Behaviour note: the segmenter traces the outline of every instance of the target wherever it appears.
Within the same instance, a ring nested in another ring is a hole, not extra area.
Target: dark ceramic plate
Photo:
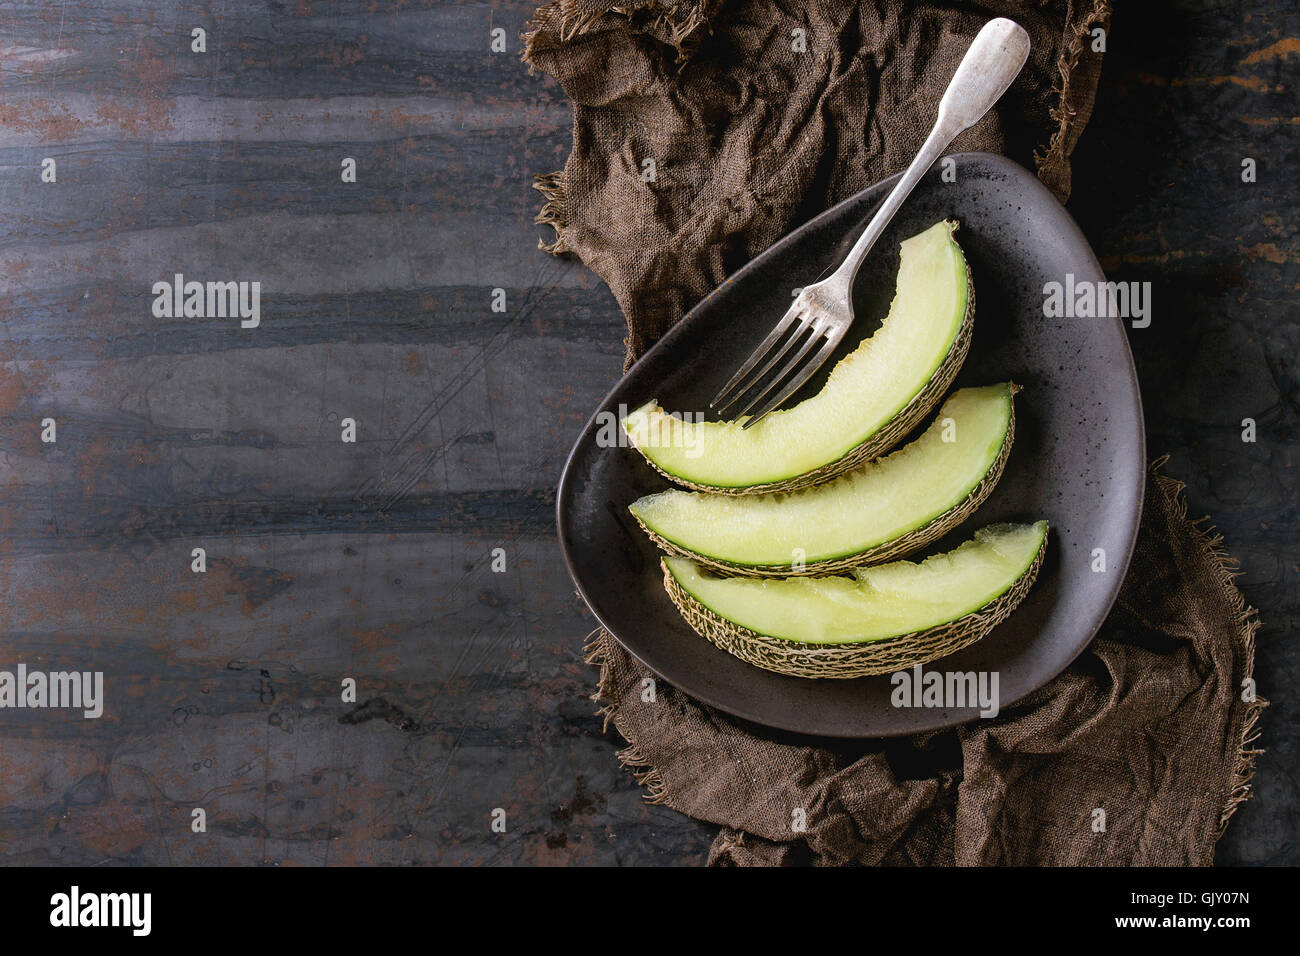
[[[1098,262],[1072,218],[1034,176],[1003,157],[973,153],[956,156],[956,182],[944,183],[935,171],[918,186],[859,273],[855,293],[856,324],[840,347],[845,354],[878,326],[892,296],[899,241],[946,217],[961,221],[957,236],[972,266],[977,305],[972,347],[956,386],[1013,380],[1025,388],[1017,400],[1017,436],[1005,473],[991,497],[972,518],[929,550],[947,550],[990,521],[1048,519],[1052,528],[1046,561],[1031,594],[1009,619],[972,647],[927,665],[926,670],[998,672],[1000,705],[1005,709],[1061,672],[1089,642],[1114,603],[1133,549],[1144,491],[1145,457],[1141,403],[1124,324],[1119,318],[1044,318],[1044,283],[1104,281]],[[684,623],[662,588],[658,552],[625,510],[634,499],[668,485],[633,449],[600,447],[596,438],[603,417],[657,397],[668,410],[699,411],[786,309],[794,287],[812,281],[839,262],[893,180],[866,190],[822,214],[753,260],[693,310],[626,374],[585,428],[566,465],[556,501],[559,537],[569,571],[597,620],[652,671],[693,697],[744,719],[798,733],[851,738],[896,736],[954,725],[976,717],[978,708],[900,708],[892,705],[889,676],[842,681],[792,678],[757,669],[713,646]],[[833,360],[810,381],[799,399],[820,390]],[[1104,549],[1106,571],[1093,571],[1095,549]]]

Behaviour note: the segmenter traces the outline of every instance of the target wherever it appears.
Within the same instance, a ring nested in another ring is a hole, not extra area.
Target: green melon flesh
[[[629,510],[647,530],[669,545],[699,557],[742,568],[789,568],[798,557],[809,565],[872,551],[924,528],[929,530],[951,513],[959,520],[977,487],[986,494],[993,484],[982,486],[992,470],[1000,469],[1013,425],[1013,385],[1004,384],[958,390],[949,397],[931,425],[919,438],[888,456],[824,484],[790,493],[732,496],[673,489],[638,499]]]
[[[652,401],[630,413],[622,422],[633,444],[663,473],[701,487],[740,488],[788,481],[837,461],[886,427],[923,390],[950,355],[966,318],[970,298],[969,275],[963,254],[952,236],[957,224],[944,221],[903,242],[895,298],[881,327],[834,367],[822,392],[791,408],[774,412],[749,430],[741,429],[744,419],[730,422],[683,421]]]
[[[851,644],[886,640],[956,621],[993,603],[1032,569],[1049,529],[1046,521],[1026,525],[992,525],[977,532],[974,537],[951,552],[930,557],[919,563],[900,561],[854,571],[851,577],[769,579],[716,577],[686,558],[666,558],[664,564],[683,591],[724,620],[760,635],[810,644]]]

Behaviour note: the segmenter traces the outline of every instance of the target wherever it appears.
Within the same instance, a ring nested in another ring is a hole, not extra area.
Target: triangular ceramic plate
[[[925,553],[952,547],[977,527],[998,520],[1048,519],[1052,528],[1047,558],[1034,589],[1016,612],[979,643],[925,666],[926,671],[996,672],[1002,710],[1052,679],[1082,652],[1116,600],[1133,549],[1140,517],[1146,471],[1142,408],[1124,321],[1119,318],[1046,318],[1044,284],[1105,281],[1096,258],[1070,215],[1032,174],[998,155],[973,153],[956,156],[955,182],[944,182],[937,169],[924,179],[867,260],[855,286],[855,323],[840,350],[847,353],[878,325],[892,295],[900,241],[947,217],[962,223],[957,235],[972,269],[977,304],[971,352],[957,379],[957,387],[1013,380],[1024,388],[1017,400],[1017,434],[1004,477],[979,512]],[[596,437],[605,418],[656,397],[668,410],[699,411],[789,306],[792,289],[812,281],[838,263],[894,180],[888,180],[844,201],[772,246],[691,311],[625,375],[589,421],[567,461],[557,498],[558,533],[565,560],[580,593],[601,624],[648,669],[700,701],[759,724],[810,735],[865,738],[912,734],[976,719],[979,707],[894,707],[890,676],[846,680],[783,677],[740,661],[698,636],[682,619],[662,588],[658,551],[626,511],[633,499],[669,486],[631,447],[603,447]],[[797,399],[819,390],[834,361],[820,371]],[[1105,571],[1095,571],[1097,550],[1105,551]]]

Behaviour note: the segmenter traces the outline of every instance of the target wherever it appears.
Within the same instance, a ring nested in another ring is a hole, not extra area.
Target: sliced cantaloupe
[[[691,488],[737,494],[790,490],[827,480],[883,453],[910,431],[931,411],[950,385],[968,350],[975,300],[966,261],[953,236],[957,224],[944,221],[902,243],[895,297],[881,327],[835,366],[821,392],[791,408],[775,411],[751,428],[742,429],[745,419],[725,422],[692,421],[669,413],[653,400],[630,413],[622,423],[630,439],[651,464],[675,482]]]
[[[1046,549],[1048,524],[1043,520],[1032,524],[1003,524],[987,526],[955,550],[917,562],[903,561],[853,570],[852,576],[774,579],[716,576],[687,558],[663,558],[664,585],[678,609],[697,632],[725,650],[757,666],[795,676],[845,678],[886,673],[944,656],[981,639],[1016,608],[1032,586]]]
[[[993,489],[1001,474],[1013,443],[1015,384],[1003,384],[958,390],[948,398],[927,430],[917,439],[893,453],[828,482],[796,491],[747,496],[729,496],[672,489],[636,500],[629,509],[646,532],[666,551],[723,571],[764,576],[799,574],[824,575],[904,555],[942,536],[975,511]]]

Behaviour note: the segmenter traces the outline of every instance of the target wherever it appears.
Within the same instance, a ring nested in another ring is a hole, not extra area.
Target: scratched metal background
[[[642,801],[587,700],[595,682],[579,651],[590,624],[558,562],[552,523],[553,487],[571,439],[621,368],[622,323],[608,291],[581,266],[537,251],[531,174],[560,167],[570,143],[564,96],[516,58],[531,2],[211,2],[188,8],[136,0],[0,2],[0,665],[105,670],[108,713],[96,722],[57,712],[0,712],[0,860],[9,863],[696,863],[705,855],[714,830]],[[1297,542],[1296,99],[1297,13],[1255,0],[1218,13],[1208,0],[1176,0],[1173,13],[1119,9],[1096,116],[1079,152],[1073,208],[1114,278],[1155,282],[1155,323],[1131,335],[1144,381],[1152,450],[1173,452],[1169,472],[1188,480],[1192,513],[1209,512],[1246,568],[1241,583],[1264,617],[1257,672],[1268,710],[1257,797],[1238,814],[1219,853],[1222,863],[1297,861],[1297,650],[1286,638],[1300,606]],[[178,270],[191,278],[261,280],[263,325],[152,318],[150,285]],[[342,677],[358,680],[362,705],[339,702]],[[1258,158],[1260,183],[1239,182],[1241,156]],[[1258,418],[1259,443],[1241,445],[1239,421]],[[58,444],[40,444],[39,419],[58,420]],[[358,444],[339,442],[339,418],[359,422]],[[358,183],[339,182],[342,157],[358,159]],[[488,52],[492,28],[506,28],[509,53]],[[189,572],[191,548],[207,549],[208,573]],[[207,54],[188,51],[193,26],[207,29]],[[55,157],[59,183],[41,185],[38,165]],[[492,548],[507,549],[509,573],[490,572]],[[194,806],[207,809],[208,833],[189,832]],[[508,312],[490,312],[491,288],[507,289]],[[489,831],[494,807],[507,810],[508,832]]]

